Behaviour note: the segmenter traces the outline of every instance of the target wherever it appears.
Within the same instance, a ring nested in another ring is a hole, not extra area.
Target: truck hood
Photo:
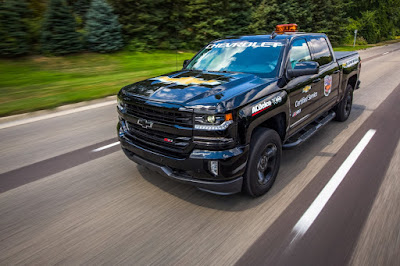
[[[237,95],[256,87],[270,82],[270,80],[263,79],[253,74],[213,72],[207,72],[188,70],[182,70],[142,81],[126,86],[122,89],[122,93],[126,95],[139,97],[147,101],[164,102],[176,104],[184,106],[205,105],[214,105],[219,103],[230,96]]]

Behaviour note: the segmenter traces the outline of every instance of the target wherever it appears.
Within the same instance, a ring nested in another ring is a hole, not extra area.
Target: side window
[[[311,59],[310,52],[305,39],[297,39],[292,42],[289,59],[292,68],[294,67],[296,63],[304,61],[310,61]]]
[[[314,61],[318,62],[320,66],[322,66],[332,62],[333,58],[326,40],[324,37],[312,37],[311,40],[311,44],[313,48],[314,52],[313,54],[314,56]]]

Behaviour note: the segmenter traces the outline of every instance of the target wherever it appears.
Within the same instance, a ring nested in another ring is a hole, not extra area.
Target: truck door
[[[318,75],[309,75],[305,76],[300,76],[289,81],[286,88],[290,101],[290,132],[293,132],[305,125],[317,107],[315,102],[319,96],[319,93],[313,88],[314,84],[312,83],[314,79],[318,78]],[[299,62],[311,60],[311,53],[305,38],[295,38],[291,44],[286,68],[294,67],[295,64]]]
[[[335,104],[338,99],[339,95],[339,91],[340,73],[339,67],[337,63],[334,59],[333,55],[327,40],[324,36],[310,36],[309,41],[312,52],[312,60],[318,62],[320,66],[319,71],[318,77],[313,81],[314,83],[315,91],[317,91],[319,95],[318,100],[318,110],[315,110],[319,113],[326,110],[331,108]]]

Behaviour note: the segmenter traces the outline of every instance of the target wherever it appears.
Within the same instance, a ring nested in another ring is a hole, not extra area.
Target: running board
[[[332,111],[323,116],[318,118],[304,129],[290,138],[283,144],[283,148],[286,149],[294,148],[304,142],[312,136],[320,129],[329,122],[333,119],[334,119],[336,115],[335,112]]]

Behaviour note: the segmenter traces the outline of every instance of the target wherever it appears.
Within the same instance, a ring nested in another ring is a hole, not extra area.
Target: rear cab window
[[[326,40],[323,36],[319,36],[315,37],[310,37],[310,43],[312,47],[313,51],[312,56],[313,54],[313,61],[314,61],[318,62],[320,66],[323,66],[328,64],[332,62],[333,61],[333,57]]]

